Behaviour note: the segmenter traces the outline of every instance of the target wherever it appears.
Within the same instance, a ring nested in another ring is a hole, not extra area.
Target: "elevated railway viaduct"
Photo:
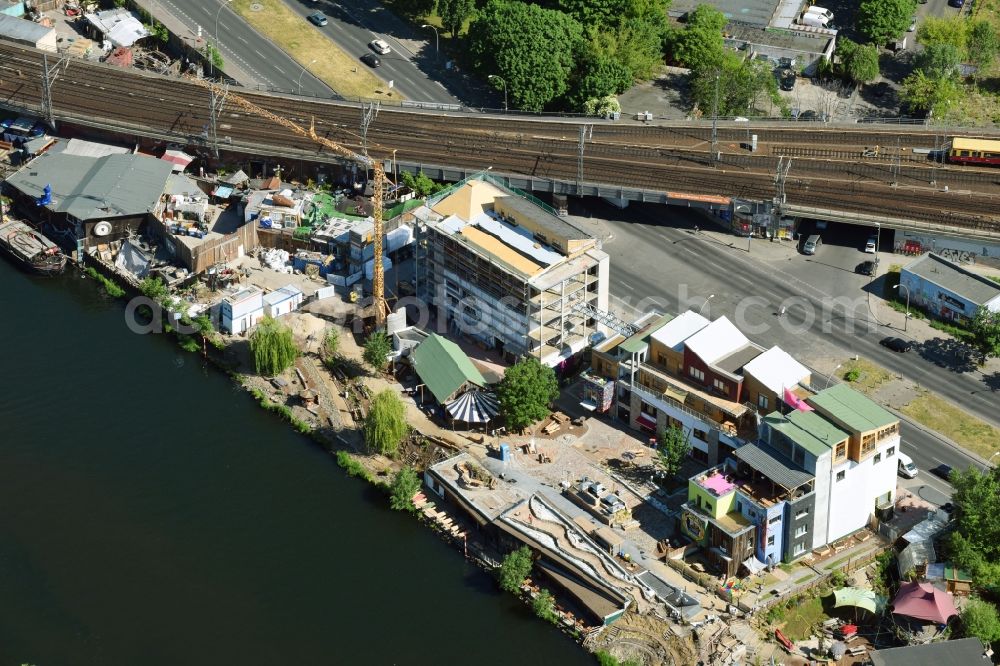
[[[415,167],[433,167],[457,175],[488,168],[526,188],[572,194],[597,194],[628,199],[676,203],[713,195],[770,202],[776,195],[776,173],[780,160],[794,160],[783,187],[787,203],[796,214],[880,220],[884,226],[929,230],[1000,242],[1000,170],[950,166],[928,160],[926,151],[943,147],[950,136],[930,128],[728,123],[718,128],[713,152],[712,127],[706,123],[648,124],[502,116],[389,108],[383,107],[362,136],[359,104],[290,97],[234,88],[260,106],[305,125],[314,121],[318,133],[349,147]],[[340,160],[282,127],[245,114],[221,97],[187,80],[58,57],[32,48],[0,42],[0,105],[71,124],[113,131],[129,137],[162,140],[214,150],[327,162]],[[747,149],[752,135],[757,135],[757,151]]]

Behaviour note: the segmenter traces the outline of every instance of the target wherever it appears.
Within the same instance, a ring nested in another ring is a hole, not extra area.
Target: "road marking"
[[[263,58],[266,57],[265,55],[258,50],[255,49],[255,53],[256,53],[261,57]]]
[[[619,284],[625,288],[630,291],[634,291],[633,287],[627,283],[623,281],[619,281]]]
[[[281,68],[276,65],[273,65],[274,69],[281,73],[282,75],[286,75],[286,74]]]
[[[248,40],[247,40],[243,37],[240,35],[238,35],[236,36],[238,40],[246,44],[249,44]]]

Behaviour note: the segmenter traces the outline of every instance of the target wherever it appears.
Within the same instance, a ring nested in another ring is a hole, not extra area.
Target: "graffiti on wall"
[[[938,254],[943,258],[954,263],[975,264],[976,262],[977,254],[969,251],[949,248],[942,248],[938,250]]]

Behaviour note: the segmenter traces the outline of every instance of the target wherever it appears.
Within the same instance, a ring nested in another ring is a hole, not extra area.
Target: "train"
[[[970,139],[971,138],[954,137],[946,158],[949,163],[994,166],[1000,166],[1000,140]]]

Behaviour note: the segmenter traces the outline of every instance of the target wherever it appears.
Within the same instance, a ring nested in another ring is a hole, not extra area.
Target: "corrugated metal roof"
[[[774,429],[779,431],[795,443],[818,458],[831,449],[833,445],[848,438],[849,434],[839,429],[833,424],[814,412],[806,412],[794,410],[787,415],[783,415],[776,411],[764,417],[764,422]]]
[[[54,30],[54,28],[48,28],[34,22],[0,13],[0,36],[16,41],[27,42],[34,44],[41,40]]]
[[[736,449],[734,455],[779,485],[787,489],[792,489],[804,485],[815,477],[776,452],[766,451],[758,445],[748,443]]]
[[[436,334],[432,334],[412,351],[411,360],[414,369],[422,381],[441,404],[447,401],[464,383],[469,382],[479,386],[486,386],[486,381],[467,356],[456,344]]]
[[[983,305],[1000,295],[1000,285],[982,276],[966,270],[955,264],[933,253],[928,253],[907,265],[902,269],[902,273],[908,273],[939,286],[960,296],[977,305]]]
[[[139,215],[155,208],[164,191],[172,169],[169,163],[145,155],[117,154],[94,158],[62,153],[45,153],[10,177],[7,182],[24,194],[36,198],[42,196],[44,187],[48,184],[52,186],[52,203],[45,207],[54,212],[65,213],[81,220]]]
[[[619,347],[623,352],[628,354],[639,353],[646,347],[651,336],[661,328],[673,320],[673,315],[665,314],[658,318],[647,327],[641,330],[623,342]]]
[[[911,646],[871,651],[869,655],[873,666],[942,666],[948,664],[990,664],[991,660],[984,658],[984,646],[978,638],[965,638]]]
[[[898,417],[889,412],[859,392],[855,391],[845,384],[836,384],[805,400],[810,404],[821,411],[825,412],[857,432],[864,432],[883,427],[898,421]]]

